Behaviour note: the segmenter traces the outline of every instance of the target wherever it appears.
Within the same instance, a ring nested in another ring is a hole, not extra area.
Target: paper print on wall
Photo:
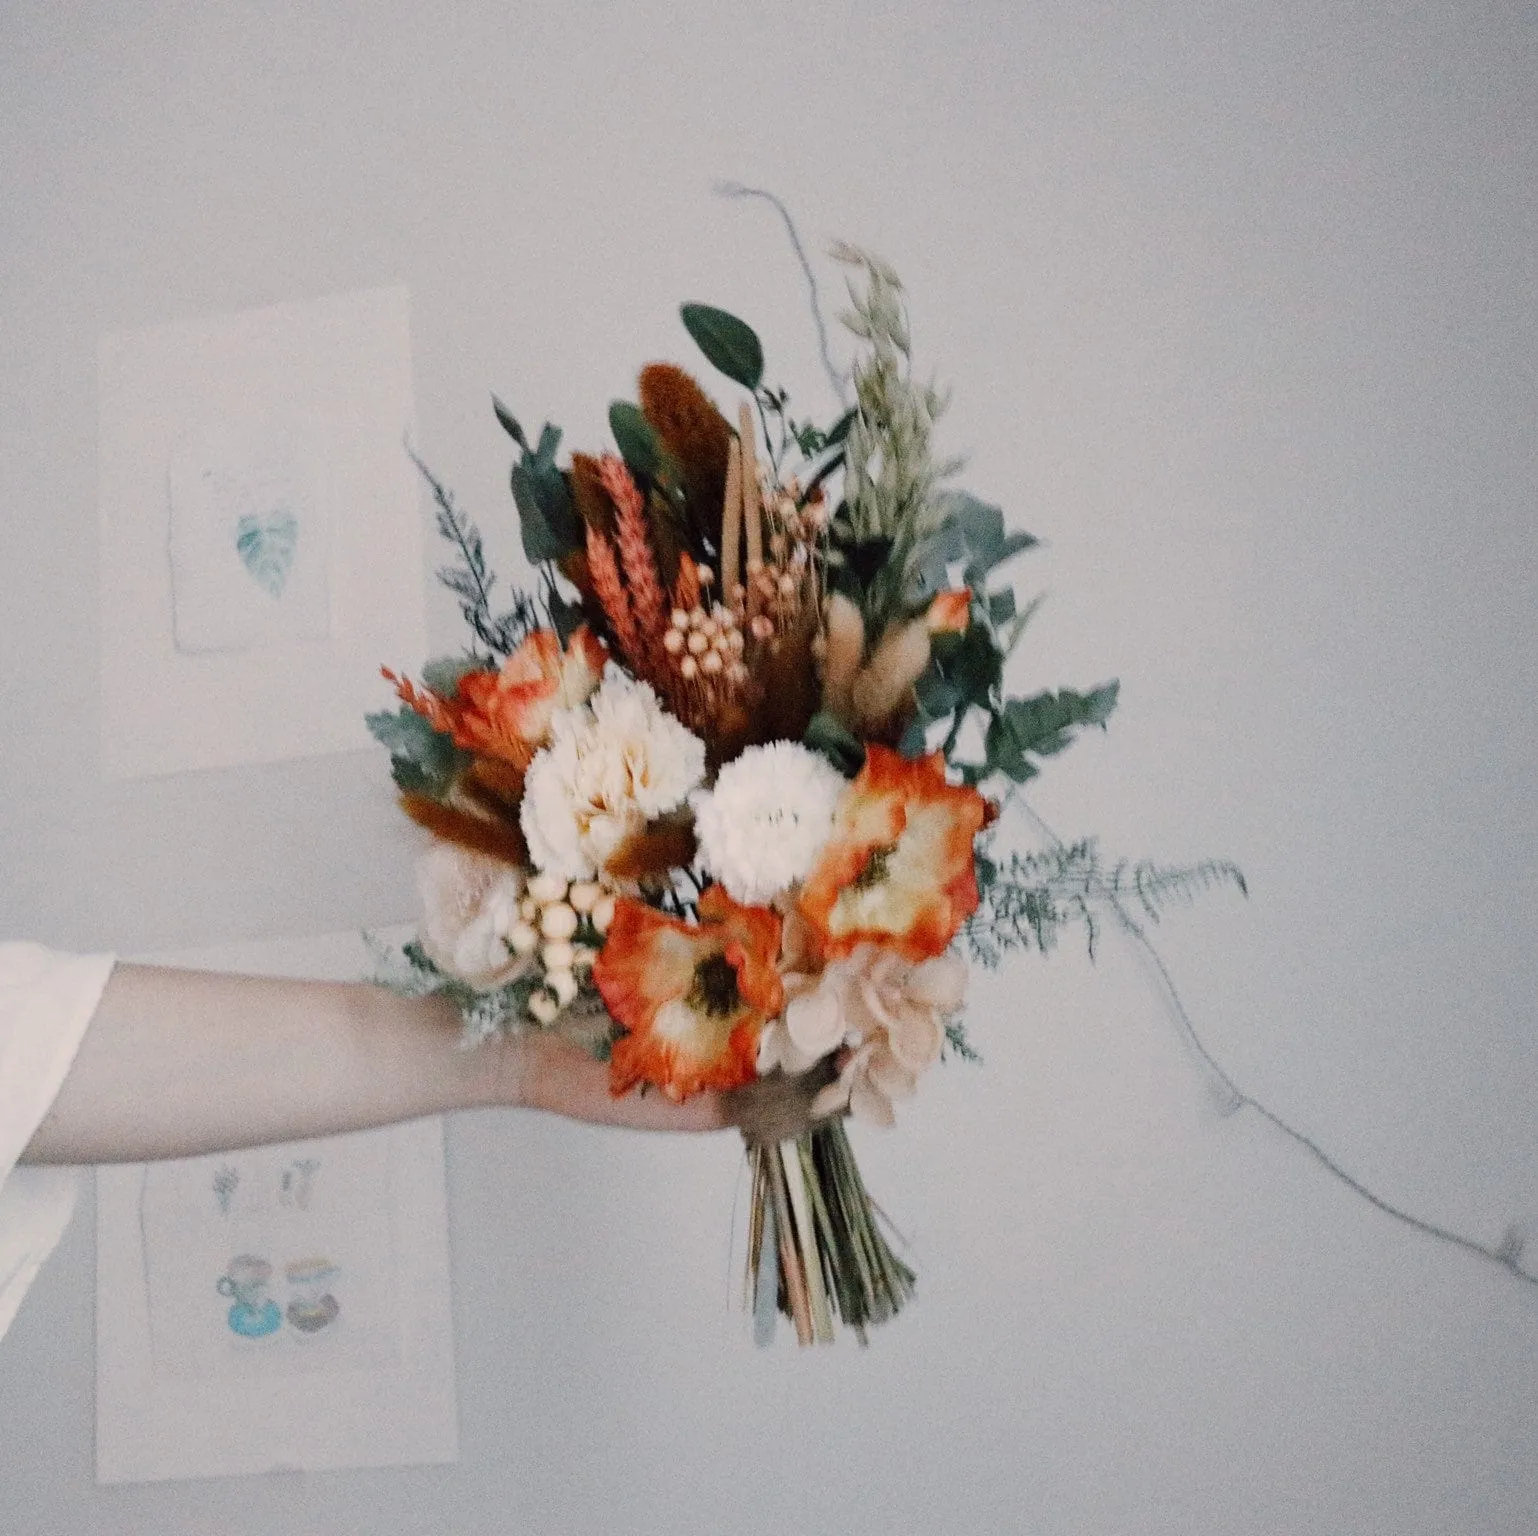
[[[218,422],[183,441],[171,455],[168,474],[170,562],[175,646],[183,653],[234,651],[294,639],[325,640],[332,632],[328,585],[329,539],[328,514],[316,458],[299,427],[243,428],[235,422]]]
[[[364,748],[369,740],[361,719],[376,699],[379,658],[415,663],[425,651],[422,490],[405,445],[415,437],[408,294],[397,286],[212,315],[106,335],[98,348],[103,768],[108,779],[258,763]]]
[[[156,1376],[175,1378],[230,1376],[246,1378],[336,1369],[375,1369],[399,1363],[402,1325],[388,1146],[364,1136],[146,1166],[140,1198],[153,1362]]]

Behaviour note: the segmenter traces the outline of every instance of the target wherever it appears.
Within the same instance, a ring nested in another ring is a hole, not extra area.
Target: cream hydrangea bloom
[[[610,665],[599,688],[585,706],[557,711],[552,720],[550,744],[536,755],[527,770],[520,822],[533,862],[541,869],[569,880],[591,879],[626,838],[652,820],[680,806],[705,775],[705,744],[663,709],[652,688]]]
[[[439,969],[480,989],[492,989],[512,979],[524,962],[510,951],[507,939],[518,918],[518,904],[524,888],[520,872],[504,862],[440,841],[424,855],[418,866],[418,884],[425,914],[418,934],[424,952]]]
[[[778,1021],[761,1036],[759,1063],[761,1073],[777,1066],[791,1075],[805,1070],[835,1050],[845,1050],[838,1078],[815,1098],[811,1112],[818,1117],[849,1108],[857,1117],[888,1126],[894,1123],[893,1100],[912,1097],[920,1074],[938,1058],[944,1038],[944,1020],[964,1005],[966,963],[951,953],[914,963],[889,950],[864,944],[846,958],[830,963],[818,978],[806,978]]]
[[[831,830],[834,811],[847,781],[819,754],[795,742],[777,741],[747,749],[720,770],[713,789],[692,796],[700,854],[705,866],[737,902],[749,905],[766,904],[809,873]]]

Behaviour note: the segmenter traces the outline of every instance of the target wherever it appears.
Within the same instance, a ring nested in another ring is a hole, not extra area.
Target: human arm
[[[534,1108],[602,1124],[654,1130],[705,1131],[736,1125],[750,1133],[793,1134],[804,1126],[809,1094],[789,1086],[761,1086],[737,1095],[702,1094],[678,1106],[659,1094],[610,1096],[605,1066],[569,1041],[539,1033],[496,1039],[466,1050],[461,1044],[457,1013],[442,997],[403,998],[375,985],[257,977],[123,964],[114,968],[61,1090],[22,1156],[27,1163],[58,1164],[154,1160],[345,1132],[453,1110],[499,1106]]]

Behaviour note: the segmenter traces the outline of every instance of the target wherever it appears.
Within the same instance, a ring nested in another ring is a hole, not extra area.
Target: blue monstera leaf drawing
[[[248,513],[239,518],[236,533],[236,550],[243,565],[255,581],[275,599],[281,596],[295,557],[299,531],[298,519],[287,508],[280,508],[260,515]]]

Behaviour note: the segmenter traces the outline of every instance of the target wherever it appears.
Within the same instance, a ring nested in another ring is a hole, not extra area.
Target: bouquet
[[[884,1125],[942,1055],[971,1056],[962,1018],[969,957],[991,965],[1009,948],[1047,947],[1063,921],[1088,915],[1106,880],[1092,843],[1006,856],[996,843],[1001,800],[1085,727],[1106,725],[1118,684],[1013,696],[1004,668],[1032,613],[998,571],[1038,541],[1006,526],[1001,510],[948,485],[958,466],[935,457],[932,439],[944,398],[914,377],[902,284],[882,260],[843,245],[833,254],[852,269],[845,325],[859,342],[851,406],[826,426],[793,417],[786,391],[765,385],[763,345],[749,324],[714,306],[683,305],[683,326],[732,393],[724,410],[684,368],[656,362],[640,370],[637,401],[611,405],[612,449],[559,462],[561,431],[548,423],[534,439],[499,401],[494,412],[518,450],[510,475],[524,549],[540,584],[498,606],[480,535],[421,461],[456,562],[439,574],[458,597],[472,636],[463,655],[427,664],[418,682],[386,670],[400,707],[368,718],[389,751],[403,809],[435,839],[420,871],[426,916],[404,953],[406,986],[453,996],[472,1040],[507,1030],[560,1030],[608,1060],[612,1092],[657,1090],[676,1100],[776,1077],[801,1078],[813,1094],[810,1132],[748,1147],[752,1180],[746,1294],[764,1340],[782,1311],[802,1344],[832,1339],[837,1319],[859,1336],[899,1312],[915,1286],[863,1184],[846,1130],[846,1115]],[[1222,873],[1140,869],[1136,889],[1145,903]]]

